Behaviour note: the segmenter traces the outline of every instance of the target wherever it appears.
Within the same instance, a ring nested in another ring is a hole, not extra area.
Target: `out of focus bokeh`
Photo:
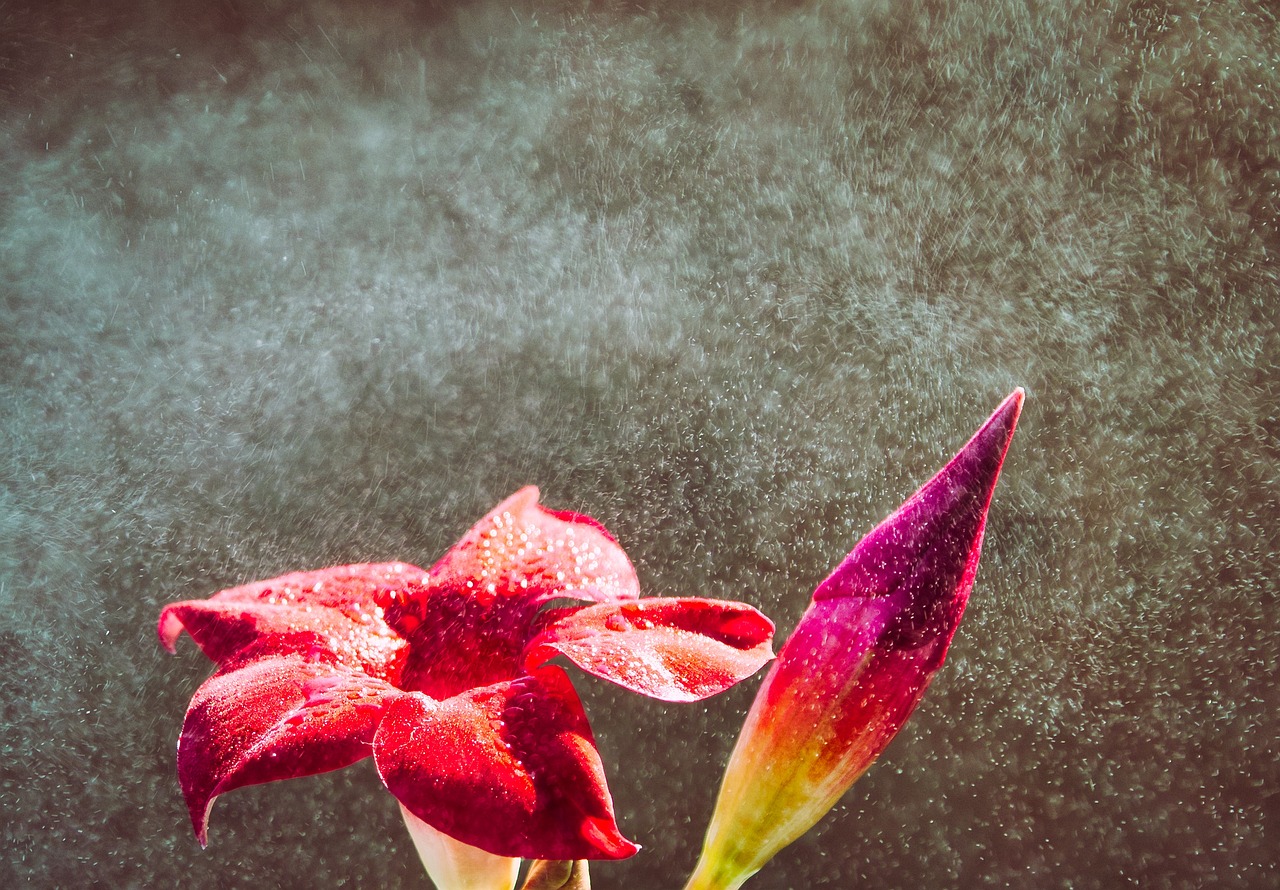
[[[216,803],[207,851],[194,840],[176,781],[173,752],[186,703],[210,667],[187,640],[172,658],[157,645],[153,623],[162,604],[295,569],[394,558],[429,566],[485,510],[524,483],[539,484],[545,504],[597,516],[629,551],[647,593],[745,599],[772,615],[785,639],[817,583],[870,528],[937,469],[1016,385],[1029,396],[993,505],[978,582],[946,667],[905,732],[817,829],[766,867],[748,888],[1103,887],[1265,887],[1280,883],[1280,534],[1280,43],[1275,6],[1260,0],[662,2],[230,0],[215,2],[0,2],[0,850],[3,887],[427,887],[395,806],[368,761],[333,774],[235,791]],[[693,865],[723,764],[758,681],[696,706],[646,701],[575,672],[602,750],[623,831],[645,847],[634,859],[592,869],[598,890],[678,888]]]

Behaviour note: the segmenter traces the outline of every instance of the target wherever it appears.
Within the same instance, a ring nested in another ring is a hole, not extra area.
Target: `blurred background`
[[[627,547],[647,593],[749,600],[791,631],[815,585],[860,537],[936,470],[1016,385],[1029,396],[995,499],[976,588],[946,666],[911,724],[825,821],[747,885],[758,890],[813,887],[1265,887],[1280,881],[1280,703],[1276,683],[1280,445],[1280,38],[1274,5],[1248,0],[665,2],[222,0],[218,3],[14,0],[0,5],[0,884],[9,887],[427,887],[397,812],[368,761],[334,774],[236,791],[217,802],[207,851],[194,840],[175,777],[174,748],[187,700],[210,670],[189,640],[168,657],[153,632],[162,604],[295,569],[396,558],[427,566],[495,502],[527,482],[541,485],[544,503],[597,516]],[[644,851],[592,870],[597,888],[678,888],[693,864],[722,767],[758,681],[696,706],[654,703],[575,673],[607,765],[621,827]]]

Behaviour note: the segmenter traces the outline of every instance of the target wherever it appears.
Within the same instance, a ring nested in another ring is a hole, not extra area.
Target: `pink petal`
[[[562,669],[548,666],[519,679],[474,690],[441,702],[419,694],[407,694],[389,706],[375,740],[375,759],[385,785],[411,813],[453,838],[499,856],[539,859],[625,858],[639,849],[619,833],[594,738],[574,689]]]
[[[311,657],[321,653],[328,659],[393,681],[403,659],[404,641],[393,632],[385,620],[382,604],[393,591],[414,590],[425,574],[421,569],[401,563],[338,566],[321,570],[294,573],[225,590],[207,599],[178,602],[163,609],[157,629],[162,643],[172,652],[182,631],[186,630],[209,658],[221,664],[265,640],[276,654],[297,653]]]
[[[206,843],[209,811],[216,797],[234,788],[339,769],[369,755],[373,738],[386,703],[401,693],[389,684],[360,673],[290,656],[260,658],[242,667],[213,675],[195,694],[186,715],[178,748],[178,774],[196,834],[202,845]]]
[[[532,668],[561,653],[586,671],[631,690],[666,701],[695,701],[718,693],[756,672],[773,656],[770,645],[774,628],[772,622],[752,607],[741,603],[693,598],[646,598],[624,603],[608,603],[587,607],[555,619],[530,645],[525,657],[526,666]]]
[[[548,510],[538,505],[538,488],[529,485],[509,497],[488,513],[430,570],[432,583],[459,591],[464,590],[485,603],[498,596],[545,599],[562,596],[601,602],[637,598],[639,589],[634,570],[621,547],[597,521],[581,514]]]

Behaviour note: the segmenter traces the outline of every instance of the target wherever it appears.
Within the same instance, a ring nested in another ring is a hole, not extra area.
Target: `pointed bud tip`
[[[843,562],[815,589],[814,601],[854,595],[879,595],[899,584],[909,562],[921,558],[937,540],[956,534],[955,540],[980,541],[986,515],[1026,394],[1019,386],[999,406],[945,466],[855,546]]]
[[[989,430],[1003,433],[1005,438],[1010,437],[1018,421],[1025,398],[1025,391],[1022,387],[1018,387],[1004,399],[974,436],[975,441]]]
[[[1025,388],[1017,387],[1010,393],[993,414],[993,418],[999,416],[1007,417],[1011,429],[1015,426],[1020,415],[1025,398]]]
[[[1025,397],[1025,389],[1018,387],[1006,397],[943,471],[938,474],[939,478],[959,474],[978,473],[979,478],[985,476],[987,485],[993,489],[1019,418]]]
[[[1015,406],[1015,412],[1020,412],[1022,405],[1025,400],[1025,389],[1019,386],[1014,389],[1001,405],[1001,408],[1011,404]]]

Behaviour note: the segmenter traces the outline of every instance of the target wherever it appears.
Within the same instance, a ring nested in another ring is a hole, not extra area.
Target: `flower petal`
[[[598,521],[580,514],[547,510],[538,504],[539,489],[529,485],[507,498],[471,528],[430,571],[431,581],[443,587],[467,591],[484,602],[498,596],[544,599],[565,596],[599,602],[636,598],[640,592],[635,572],[624,551]]]
[[[694,701],[719,693],[754,673],[773,657],[770,645],[774,628],[771,621],[752,607],[741,603],[694,598],[645,598],[629,602],[592,605],[553,620],[526,650],[526,668],[534,667],[561,653],[587,672],[644,695],[668,701]]]
[[[565,672],[548,666],[520,679],[473,690],[440,702],[419,694],[407,694],[389,706],[374,742],[376,765],[388,789],[415,816],[458,840],[499,856],[539,859],[625,858],[639,849],[619,834],[601,763],[586,716]]]
[[[172,653],[182,631],[186,630],[208,658],[223,666],[250,648],[282,654],[292,653],[333,661],[393,681],[404,656],[405,641],[398,637],[385,622],[383,606],[391,591],[414,590],[425,574],[422,569],[402,563],[342,565],[320,570],[294,573],[221,591],[208,599],[184,601],[168,605],[161,613],[157,630],[162,643]]]
[[[241,667],[214,675],[196,691],[186,715],[178,748],[178,774],[194,827],[201,844],[206,844],[209,811],[216,796],[239,787],[335,770],[367,756],[385,705],[401,693],[392,686],[367,675],[290,655],[259,658]]]

